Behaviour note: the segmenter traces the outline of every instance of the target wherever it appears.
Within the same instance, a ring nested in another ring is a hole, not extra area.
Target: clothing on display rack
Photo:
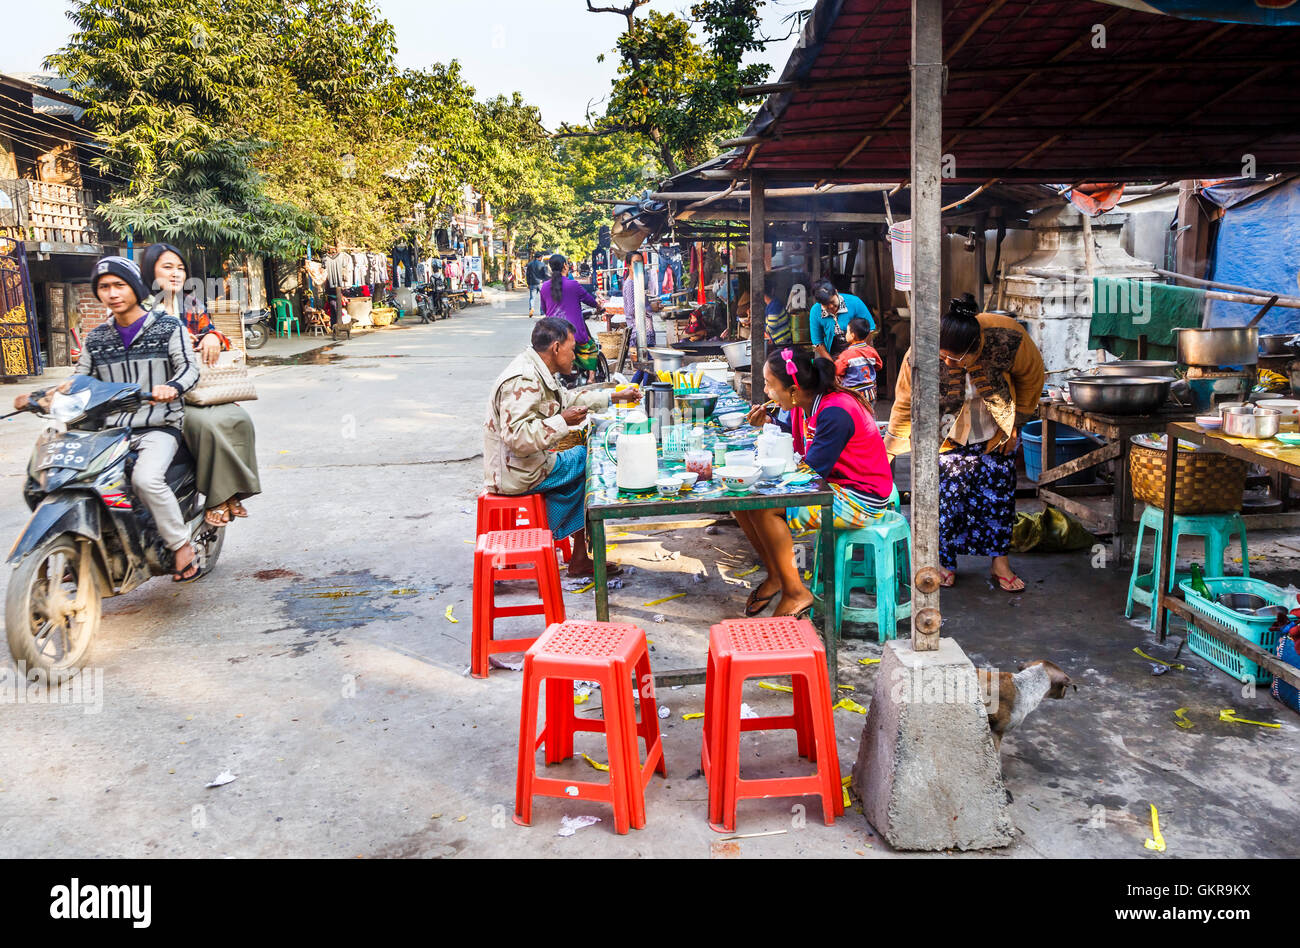
[[[326,255],[325,266],[329,284],[335,287],[346,287],[352,285],[354,263],[351,255],[343,252],[337,252]]]

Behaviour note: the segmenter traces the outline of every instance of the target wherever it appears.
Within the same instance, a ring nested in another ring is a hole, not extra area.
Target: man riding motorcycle
[[[137,264],[121,256],[104,256],[93,267],[92,292],[112,313],[113,319],[87,334],[74,374],[88,375],[105,382],[138,384],[150,392],[151,401],[130,412],[121,412],[106,419],[107,426],[129,426],[132,432],[132,448],[138,453],[132,476],[133,492],[149,511],[166,546],[175,556],[173,581],[190,582],[201,576],[180,506],[165,476],[180,443],[184,404],[180,397],[199,381],[199,364],[180,321],[160,309],[146,310],[143,305],[148,298]],[[44,391],[16,397],[15,408],[25,409],[30,397],[42,398]]]

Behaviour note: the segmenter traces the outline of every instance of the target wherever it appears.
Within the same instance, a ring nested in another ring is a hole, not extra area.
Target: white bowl
[[[682,472],[675,475],[674,480],[678,483],[680,491],[687,491],[691,490],[697,481],[699,476],[697,472]]]
[[[762,472],[762,478],[766,480],[770,480],[775,478],[786,471],[786,460],[783,458],[759,458],[757,463]]]
[[[727,490],[737,492],[746,490],[754,485],[762,474],[761,468],[755,467],[723,466],[714,470],[714,479],[720,479]]]
[[[730,412],[725,414],[717,416],[719,422],[724,428],[731,429],[736,429],[742,424],[746,417],[745,412]]]
[[[656,487],[659,493],[664,496],[669,496],[678,493],[681,487],[680,480],[676,477],[664,477],[656,480]]]

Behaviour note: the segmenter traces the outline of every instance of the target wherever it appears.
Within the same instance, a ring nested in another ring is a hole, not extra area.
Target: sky
[[[616,56],[607,56],[604,64],[595,61],[600,52],[611,52],[625,22],[619,15],[588,13],[585,0],[379,0],[379,10],[396,28],[399,66],[414,68],[458,58],[466,78],[482,98],[517,90],[540,108],[547,127],[583,122],[589,103],[604,96],[615,73]],[[72,26],[66,18],[67,0],[44,0],[22,3],[17,0],[0,0],[7,7],[6,28],[0,35],[0,72],[40,72],[43,57],[64,45]],[[763,10],[766,36],[785,36],[790,27],[780,21],[794,11],[811,8],[815,0],[768,0]],[[773,65],[776,78],[795,44],[795,37],[770,45],[760,59]],[[691,0],[654,0],[653,7],[662,11],[685,12]],[[597,0],[596,6],[615,5],[619,0]]]

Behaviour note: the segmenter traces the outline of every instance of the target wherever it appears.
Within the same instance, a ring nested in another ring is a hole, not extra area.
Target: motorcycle
[[[242,320],[246,349],[253,350],[260,348],[265,344],[271,332],[270,319],[271,314],[263,310],[253,310],[242,314]]]
[[[50,423],[36,441],[22,494],[33,514],[7,558],[12,567],[5,606],[5,625],[10,653],[28,669],[42,669],[52,684],[73,677],[85,662],[100,624],[102,599],[130,592],[152,577],[174,573],[174,554],[167,549],[147,509],[131,493],[131,476],[136,454],[130,448],[131,428],[103,426],[107,415],[137,409],[150,394],[134,384],[110,383],[79,374],[58,387],[45,407],[33,401],[22,410],[42,414]],[[182,442],[165,478],[177,496],[202,575],[214,568],[224,542],[224,529],[205,524],[205,497],[197,490],[193,460]]]

